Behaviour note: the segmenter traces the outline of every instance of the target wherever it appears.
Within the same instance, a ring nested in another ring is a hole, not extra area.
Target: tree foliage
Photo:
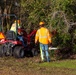
[[[75,23],[76,19],[76,0],[0,0],[0,15],[1,13],[4,14],[2,13],[9,14],[13,14],[17,15],[17,17],[21,19],[22,24],[25,28],[27,32],[31,32],[29,31],[33,29],[38,29],[38,25],[40,21],[45,21],[46,25],[46,27],[51,31],[49,32],[56,31],[57,33],[54,37],[53,35],[52,41],[53,39],[53,45],[56,46],[60,47],[61,48],[65,48],[66,50],[66,47],[69,51],[69,47],[72,51],[73,53],[73,50],[75,54],[76,52],[76,21]]]

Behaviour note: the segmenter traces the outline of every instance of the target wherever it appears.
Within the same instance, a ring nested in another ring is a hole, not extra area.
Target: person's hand
[[[52,47],[52,43],[50,43],[50,47]]]
[[[35,41],[35,44],[37,44],[37,41]]]
[[[39,42],[35,43],[35,47],[38,47],[39,43],[37,43]]]

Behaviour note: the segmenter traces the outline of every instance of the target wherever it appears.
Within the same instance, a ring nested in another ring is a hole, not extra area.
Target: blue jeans
[[[25,48],[27,44],[24,39],[23,36],[18,36],[18,38],[22,43]]]
[[[50,60],[48,49],[48,44],[41,44],[40,42],[40,47],[41,57],[42,61],[46,61],[49,62]]]

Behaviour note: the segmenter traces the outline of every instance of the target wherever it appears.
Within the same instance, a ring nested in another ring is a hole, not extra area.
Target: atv
[[[23,41],[27,41],[27,43],[26,47],[24,47],[21,41],[17,38],[18,34],[18,32],[17,34],[18,30],[17,26],[18,28],[18,23],[16,23],[16,33],[13,31],[8,30],[5,35],[3,34],[5,37],[3,38],[1,38],[0,43],[1,44],[0,47],[0,57],[5,56],[13,56],[17,58],[22,58],[26,55],[30,56],[34,56],[38,55],[39,52],[38,49],[39,51],[38,46],[35,46],[34,39],[36,31],[37,30],[33,30],[29,35],[28,33],[26,38],[25,36],[23,37],[27,39]],[[16,20],[18,20],[17,19],[16,15],[11,15],[13,14],[10,15],[9,13],[9,16],[14,16]],[[26,33],[23,34],[26,35]],[[7,14],[6,16],[8,16]],[[16,22],[17,22],[18,21],[16,21]]]

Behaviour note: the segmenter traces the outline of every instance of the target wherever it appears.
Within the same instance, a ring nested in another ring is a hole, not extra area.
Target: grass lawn
[[[76,75],[76,59],[75,59],[71,60],[73,59],[59,60],[54,60],[56,61],[52,60],[50,61],[52,62],[47,62],[41,63],[37,62],[40,60],[40,57],[38,56],[34,57],[30,57],[28,58],[26,57],[21,59],[17,59],[13,57],[4,57],[0,58],[0,75]]]

